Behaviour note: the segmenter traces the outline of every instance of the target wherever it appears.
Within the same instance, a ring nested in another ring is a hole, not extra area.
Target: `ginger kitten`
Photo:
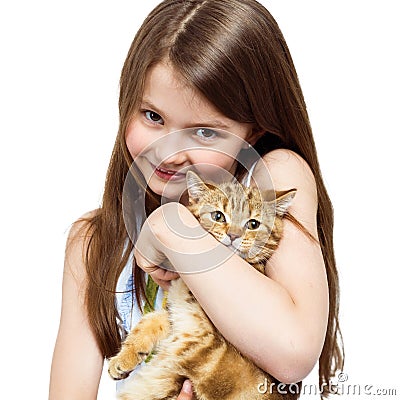
[[[113,379],[123,379],[155,349],[155,354],[124,387],[118,398],[122,400],[159,400],[176,399],[186,378],[190,378],[197,400],[254,400],[297,399],[297,394],[281,394],[276,390],[279,382],[258,367],[233,347],[216,329],[182,279],[180,278],[171,282],[166,309],[149,313],[133,328],[122,345],[120,352],[109,360],[109,373]],[[265,264],[277,247],[282,236],[283,218],[296,192],[295,189],[280,193],[262,192],[255,188],[248,188],[236,182],[229,182],[216,185],[203,182],[194,172],[188,171],[187,182],[189,198],[189,209],[199,221],[201,225],[219,241],[230,248],[260,272],[264,273]]]

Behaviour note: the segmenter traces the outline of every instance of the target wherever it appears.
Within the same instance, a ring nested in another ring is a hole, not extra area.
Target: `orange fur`
[[[279,384],[272,377],[263,371],[242,355],[217,331],[181,278],[171,282],[166,311],[158,311],[145,315],[139,324],[130,332],[117,355],[110,359],[109,372],[114,379],[123,378],[141,362],[155,347],[156,353],[149,363],[143,366],[131,381],[127,382],[119,396],[122,400],[149,400],[176,399],[186,378],[190,378],[197,399],[202,400],[270,400],[297,399],[297,394],[281,394],[276,389],[262,394],[258,389],[267,382],[270,387]],[[225,245],[230,237],[232,247],[257,270],[264,272],[265,263],[278,245],[282,232],[282,219],[294,195],[294,190],[287,192],[272,200],[267,199],[267,194],[251,188],[246,188],[237,183],[227,183],[216,186],[204,183],[196,174],[189,172],[187,176],[190,202],[189,208],[199,220],[202,226]]]

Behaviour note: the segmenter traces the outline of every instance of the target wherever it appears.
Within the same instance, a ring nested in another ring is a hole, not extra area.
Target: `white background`
[[[118,125],[117,103],[119,74],[132,38],[146,15],[159,1],[56,1],[32,1],[2,2],[0,6],[0,86],[1,262],[1,377],[0,398],[15,398],[46,398],[51,360],[59,319],[64,248],[67,230],[75,218],[99,205],[106,171]],[[346,371],[350,384],[369,384],[381,388],[400,388],[398,380],[399,345],[398,308],[399,303],[398,214],[398,194],[399,78],[398,41],[400,34],[396,1],[338,1],[334,2],[263,0],[276,18],[286,38],[296,65],[308,106],[323,173],[335,210],[335,239],[337,260],[341,281],[341,320],[346,348]],[[104,376],[98,399],[109,399],[114,397],[114,383]]]

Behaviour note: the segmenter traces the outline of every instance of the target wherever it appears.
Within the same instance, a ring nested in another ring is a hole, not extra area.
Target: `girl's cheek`
[[[125,137],[126,144],[129,151],[133,159],[134,159],[145,149],[148,144],[146,138],[147,137],[145,129],[138,121],[132,121],[128,127]]]
[[[199,164],[199,167],[204,169],[205,172],[208,168],[208,167],[212,169],[216,167],[229,171],[233,166],[235,162],[234,158],[227,155],[224,155],[219,152],[212,151],[208,150],[204,150],[202,151],[196,151],[196,154],[193,154],[192,159],[192,164]]]

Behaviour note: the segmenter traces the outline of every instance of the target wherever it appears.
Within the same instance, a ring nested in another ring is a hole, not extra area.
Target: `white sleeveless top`
[[[120,318],[119,325],[121,330],[122,336],[124,336],[124,332],[127,333],[141,320],[142,314],[139,308],[133,291],[134,287],[133,281],[132,260],[133,255],[132,253],[127,264],[124,268],[118,280],[116,291],[116,302],[117,308]],[[162,288],[159,288],[156,298],[155,305],[155,309],[160,309],[161,307],[164,294]],[[146,275],[146,282],[147,280],[147,273]]]
[[[120,318],[117,322],[120,328],[121,336],[123,339],[128,332],[141,320],[142,314],[139,308],[133,291],[134,287],[133,282],[132,259],[133,255],[132,253],[127,264],[120,275],[117,285],[116,302],[117,308]],[[136,374],[144,363],[144,361],[141,365],[137,366],[133,372],[125,379],[116,382],[117,393],[123,388],[124,384]],[[160,287],[158,290],[154,306],[157,311],[162,308],[162,303],[164,295],[164,290]],[[148,277],[146,273],[146,282]],[[144,305],[142,304],[142,310]]]

